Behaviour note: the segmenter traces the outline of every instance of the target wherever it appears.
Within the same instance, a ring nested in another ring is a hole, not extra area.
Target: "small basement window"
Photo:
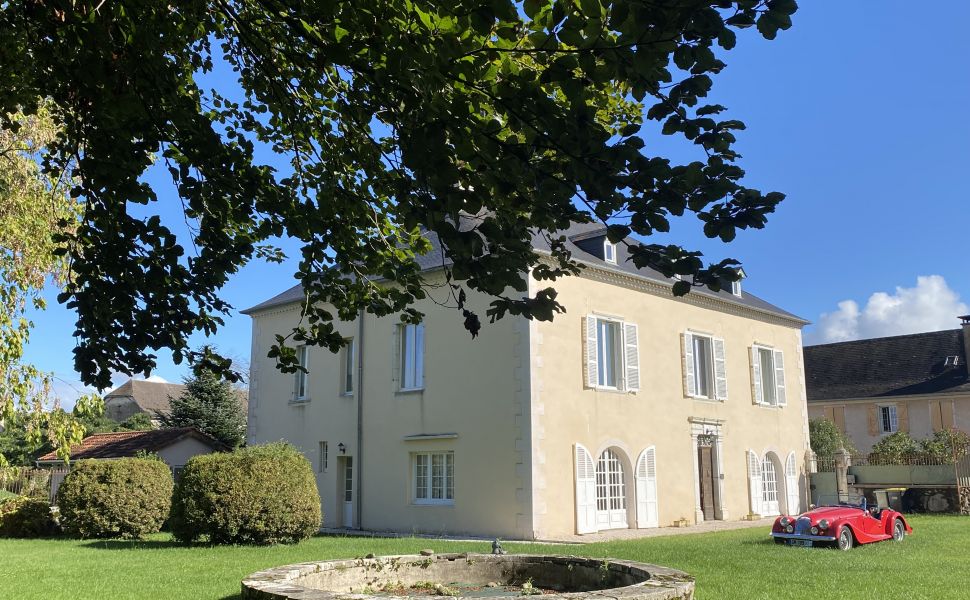
[[[609,263],[613,264],[617,264],[616,253],[616,246],[608,240],[604,240],[604,260]]]

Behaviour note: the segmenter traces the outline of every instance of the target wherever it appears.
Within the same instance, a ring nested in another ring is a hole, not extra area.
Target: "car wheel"
[[[846,551],[851,549],[854,544],[854,539],[851,530],[845,526],[841,528],[837,541],[837,546],[839,550]]]
[[[894,524],[893,531],[893,540],[897,542],[903,541],[905,536],[905,528],[901,519],[896,519]]]

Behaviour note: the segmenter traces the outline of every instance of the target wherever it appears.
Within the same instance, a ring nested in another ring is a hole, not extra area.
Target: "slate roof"
[[[209,445],[214,449],[224,449],[223,444],[191,427],[185,428],[163,429],[147,431],[116,432],[93,434],[87,437],[78,445],[71,448],[71,460],[94,459],[109,459],[133,457],[140,451],[149,452],[157,452],[187,437],[193,437]],[[37,463],[60,462],[60,458],[53,451],[38,458]]]
[[[170,408],[170,397],[176,398],[180,396],[185,389],[185,385],[163,382],[130,379],[117,388],[104,395],[105,402],[114,397],[129,397],[144,411],[150,413],[156,411],[167,412]]]
[[[131,398],[144,411],[153,415],[156,410],[164,413],[170,411],[170,398],[178,398],[186,389],[186,385],[157,381],[129,379],[128,381],[108,393],[103,397],[106,402],[112,398]],[[248,393],[244,390],[236,390],[242,409],[245,413],[248,406]]]
[[[622,273],[672,286],[675,281],[650,268],[639,269],[629,259],[629,252],[624,244],[617,244],[617,264],[608,263],[591,249],[597,247],[596,240],[605,238],[606,227],[597,223],[588,224],[574,224],[566,230],[557,233],[567,237],[566,246],[576,261],[588,265]],[[744,288],[740,297],[736,296],[729,291],[714,292],[706,288],[695,288],[690,294],[719,298],[729,303],[742,306],[804,324],[809,322],[767,302],[750,293]],[[243,314],[250,314],[266,309],[302,301],[304,297],[302,286],[299,284],[257,305],[242,311]],[[444,266],[450,262],[442,259],[441,246],[436,234],[428,231],[427,236],[432,248],[427,254],[417,257],[417,261],[423,270],[430,270]],[[532,243],[537,252],[546,254],[550,253],[550,246],[543,236],[534,236]],[[630,243],[638,243],[635,239],[629,238]]]
[[[942,331],[809,346],[804,347],[807,394],[808,402],[844,399],[867,398],[880,398],[907,395],[970,392],[963,329]],[[945,366],[945,359],[950,356],[959,356],[958,366]]]

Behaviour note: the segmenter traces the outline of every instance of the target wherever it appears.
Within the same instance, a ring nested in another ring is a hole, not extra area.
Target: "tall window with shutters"
[[[634,392],[640,389],[640,374],[637,325],[616,318],[589,315],[584,318],[584,328],[586,363],[585,381],[588,388]]]
[[[424,324],[405,324],[400,327],[400,367],[401,371],[400,384],[400,389],[404,391],[424,389]]]
[[[898,432],[898,422],[897,407],[894,405],[887,405],[879,407],[881,433],[888,434]]]
[[[354,374],[356,362],[356,347],[354,338],[346,339],[346,343],[341,354],[341,363],[340,394],[348,396],[354,394]]]
[[[754,345],[750,348],[751,360],[752,388],[753,403],[764,406],[785,406],[787,402],[783,351],[766,346]]]
[[[682,341],[684,376],[684,387],[685,395],[689,397],[722,401],[727,400],[728,394],[726,371],[725,340],[708,335],[692,332],[685,332],[682,336]]]
[[[308,364],[309,350],[307,345],[301,345],[296,348],[298,363],[301,368],[295,372],[295,382],[294,397],[296,402],[304,402],[309,399],[308,382]]]

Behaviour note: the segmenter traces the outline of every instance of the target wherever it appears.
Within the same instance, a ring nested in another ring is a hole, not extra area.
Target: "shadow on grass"
[[[120,550],[143,549],[182,548],[201,547],[209,547],[209,544],[185,544],[171,540],[129,540],[114,539],[110,540],[91,540],[81,545],[80,547],[103,550]]]

